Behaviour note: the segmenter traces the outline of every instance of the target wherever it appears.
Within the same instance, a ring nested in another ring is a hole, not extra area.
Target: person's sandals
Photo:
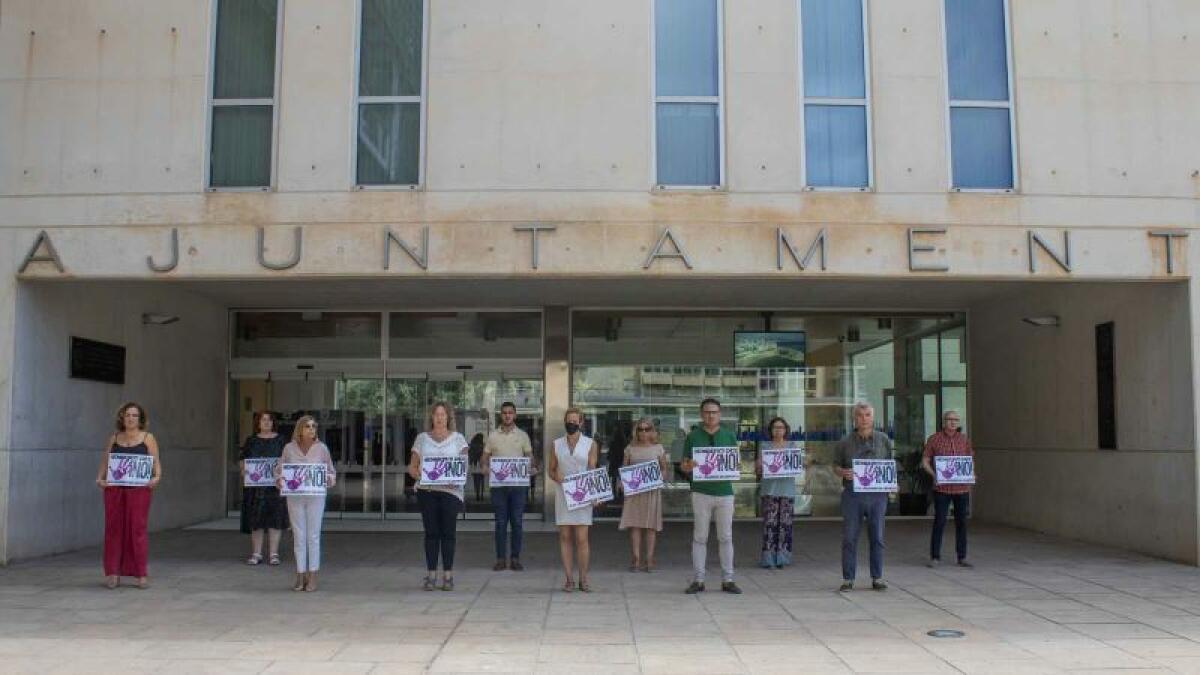
[[[441,588],[442,591],[454,591],[454,581],[452,577],[444,578]]]
[[[656,570],[656,563],[652,560],[645,562],[642,568],[642,572],[651,573]]]
[[[304,586],[304,592],[313,592],[317,590],[317,581],[315,577],[310,575]]]
[[[114,589],[118,587],[119,583],[119,576],[114,575],[106,578],[104,586],[109,589]]]
[[[431,591],[435,590],[435,583],[433,577],[429,576],[425,576],[422,587],[424,591]]]
[[[149,581],[147,577],[141,577],[137,579],[136,588],[143,590],[148,589],[150,586]]]
[[[574,591],[574,583],[572,579],[568,577],[565,581],[562,590],[565,592],[570,593]]]
[[[637,572],[642,566],[638,559],[634,558],[631,562],[629,569],[630,572]]]
[[[263,557],[261,554],[255,553],[250,555],[246,562],[247,565],[256,566],[262,563]]]
[[[277,566],[281,564],[281,560],[278,553],[274,553],[269,556],[268,564],[272,566]]]
[[[584,593],[588,593],[592,592],[590,586],[586,581],[580,579],[578,586],[579,591]]]
[[[304,590],[305,586],[305,578],[303,574],[297,574],[296,579],[291,590],[299,592]]]

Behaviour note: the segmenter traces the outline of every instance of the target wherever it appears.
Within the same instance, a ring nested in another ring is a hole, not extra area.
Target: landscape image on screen
[[[736,332],[734,348],[735,366],[749,368],[780,368],[805,367],[805,333],[801,331],[789,332]]]

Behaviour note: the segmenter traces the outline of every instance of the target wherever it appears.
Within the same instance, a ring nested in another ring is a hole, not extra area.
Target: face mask
[[[565,425],[565,429],[568,435],[572,435],[580,431],[580,424],[572,422],[566,422]]]

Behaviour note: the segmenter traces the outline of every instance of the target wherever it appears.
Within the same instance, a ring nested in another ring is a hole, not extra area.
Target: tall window
[[[279,0],[219,0],[217,6],[210,136],[209,188],[255,188],[268,189],[271,185],[277,88],[276,65],[279,22]]]
[[[864,0],[800,0],[802,53],[805,177],[806,186],[817,188],[869,188],[871,179],[869,142],[868,87],[865,52]]]
[[[356,181],[359,186],[384,185],[417,186],[420,182],[423,52],[423,0],[361,0],[357,106]]]
[[[1014,188],[1013,127],[1008,57],[1007,0],[944,0],[948,86],[951,169],[951,184],[954,189],[1010,190]]]
[[[722,151],[721,66],[721,0],[654,0],[655,71],[655,119],[656,184],[665,187],[695,187],[716,188],[723,184]]]

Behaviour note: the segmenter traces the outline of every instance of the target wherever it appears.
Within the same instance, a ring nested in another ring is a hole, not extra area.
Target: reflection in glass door
[[[492,509],[487,481],[480,460],[486,435],[495,428],[500,404],[511,400],[517,407],[517,425],[529,434],[536,458],[541,456],[542,422],[542,382],[540,378],[511,377],[501,373],[470,373],[425,374],[403,377],[390,377],[387,381],[387,437],[394,440],[396,452],[388,465],[385,512],[388,517],[404,518],[419,515],[414,482],[405,472],[416,436],[427,429],[427,409],[435,401],[445,401],[455,409],[455,428],[468,441],[471,475],[464,489],[467,517],[477,514],[490,518]],[[543,487],[536,476],[531,487],[526,513],[541,513]]]
[[[305,415],[312,415],[318,423],[318,437],[328,447],[338,475],[338,483],[327,493],[326,518],[380,516],[382,479],[377,477],[385,463],[382,444],[383,383],[381,378],[348,378],[345,374],[306,370],[270,373],[266,376],[237,377],[231,382],[232,402],[236,409],[236,423],[233,427],[227,478],[227,508],[231,513],[241,508],[241,487],[237,461],[239,449],[252,432],[252,416],[255,411],[264,410],[272,412],[277,422],[276,431],[289,440],[298,419]]]

